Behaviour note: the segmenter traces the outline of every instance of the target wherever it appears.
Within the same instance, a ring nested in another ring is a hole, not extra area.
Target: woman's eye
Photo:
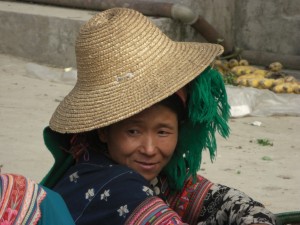
[[[138,135],[139,133],[139,131],[135,129],[132,129],[128,130],[128,133],[131,135]]]
[[[170,133],[170,132],[163,130],[162,130],[158,132],[159,136],[160,136],[164,137],[169,135]]]

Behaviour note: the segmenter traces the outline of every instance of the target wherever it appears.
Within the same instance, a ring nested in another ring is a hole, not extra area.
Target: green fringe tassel
[[[226,138],[229,134],[228,120],[230,116],[230,107],[228,103],[225,86],[221,74],[217,71],[209,67],[191,82],[187,88],[188,92],[188,99],[187,103],[188,113],[187,119],[180,125],[180,130],[178,143],[175,151],[170,161],[164,169],[164,173],[167,177],[170,188],[174,190],[180,190],[183,186],[185,179],[191,175],[195,178],[200,168],[202,157],[202,153],[203,149],[209,149],[211,161],[215,158],[217,147],[215,135],[216,131],[218,131],[222,137]]]

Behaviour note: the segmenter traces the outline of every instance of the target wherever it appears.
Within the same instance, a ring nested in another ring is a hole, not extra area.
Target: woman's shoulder
[[[137,173],[131,169],[129,167],[117,164],[104,154],[99,152],[91,151],[91,150],[84,153],[73,166],[71,166],[60,180],[56,186],[59,186],[60,183],[77,183],[80,181],[88,181],[93,183],[98,180],[100,180],[104,182],[108,180],[120,179],[127,176],[133,177],[133,176],[137,179],[143,179],[142,176]]]
[[[74,188],[79,189],[83,189],[88,186],[93,186],[97,189],[105,185],[106,186],[110,185],[111,186],[116,185],[120,186],[121,183],[123,187],[126,186],[140,186],[149,185],[148,181],[147,181],[138,173],[126,166],[121,165],[117,164],[112,161],[108,160],[99,160],[98,162],[86,160],[76,164],[70,168],[56,185],[54,189],[57,190],[63,190],[67,189],[69,190]]]

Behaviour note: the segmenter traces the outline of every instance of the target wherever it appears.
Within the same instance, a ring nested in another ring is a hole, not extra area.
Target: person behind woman
[[[213,60],[223,52],[223,48],[218,44],[177,42],[171,40],[158,29],[148,18],[131,9],[114,8],[98,13],[82,26],[76,42],[76,52],[78,75],[77,83],[73,89],[58,106],[50,121],[50,125],[44,131],[45,143],[52,152],[65,151],[75,159],[70,168],[63,159],[60,165],[68,168],[53,186],[53,189],[62,195],[76,224],[228,224],[275,224],[274,215],[257,202],[238,190],[214,183],[197,174],[200,167],[202,149],[209,149],[212,159],[215,155],[216,147],[215,131],[219,131],[222,136],[227,137],[229,133],[228,123],[229,109],[225,88],[221,75],[210,67]],[[58,176],[53,170],[47,177]]]
[[[7,174],[0,174],[0,225],[56,225],[60,224],[69,225],[75,225],[75,224],[61,196],[53,191],[21,175],[17,174],[5,173]]]

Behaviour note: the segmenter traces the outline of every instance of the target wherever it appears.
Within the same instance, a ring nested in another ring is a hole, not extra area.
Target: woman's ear
[[[107,143],[108,129],[106,128],[100,128],[97,130],[98,136],[101,142],[106,143]]]

